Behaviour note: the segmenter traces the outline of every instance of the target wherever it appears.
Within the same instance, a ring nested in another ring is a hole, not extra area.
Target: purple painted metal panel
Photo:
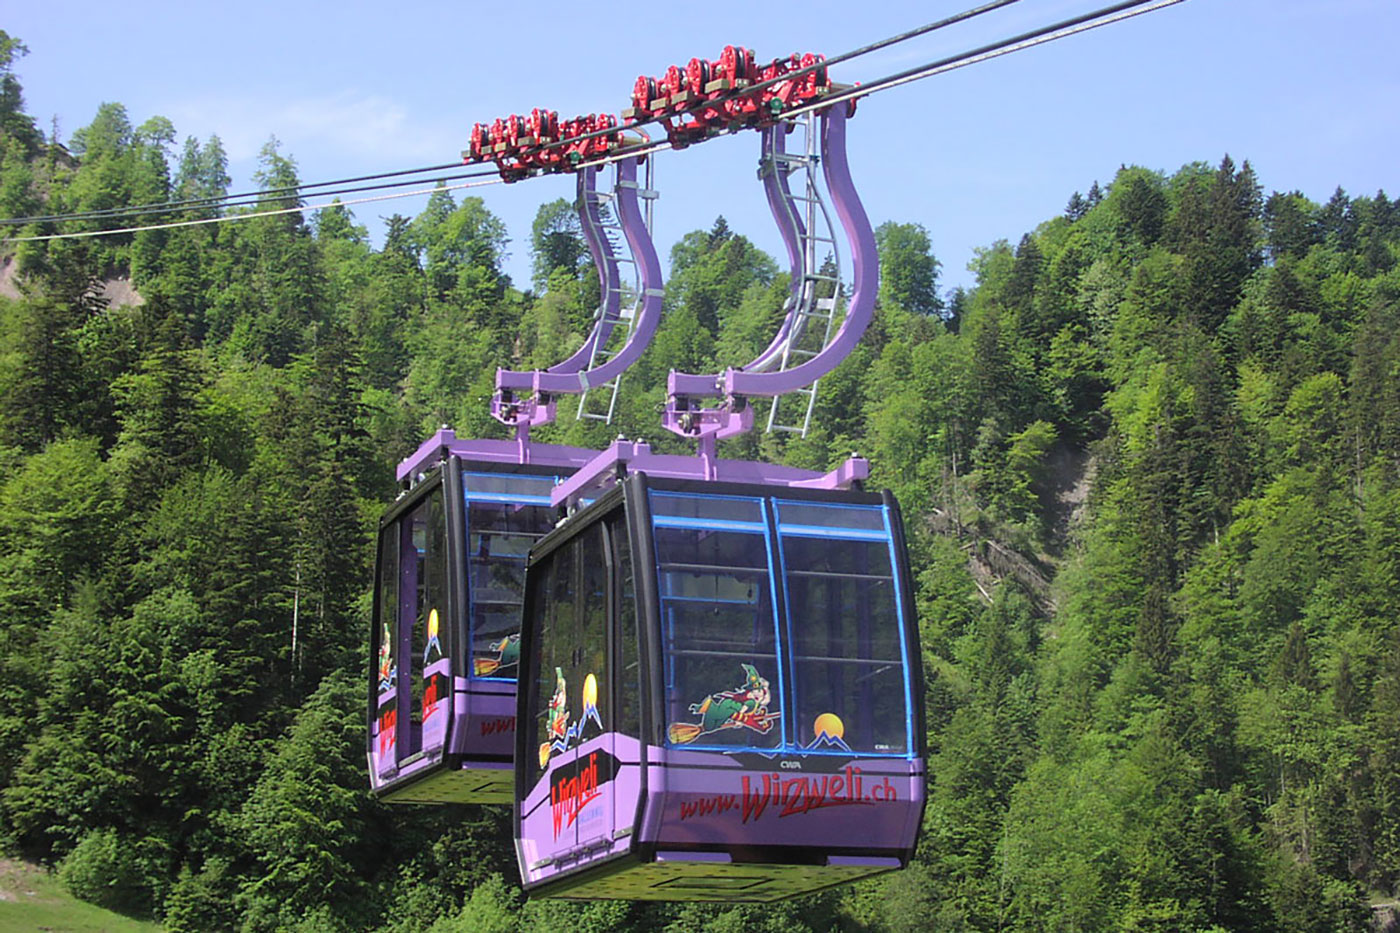
[[[871,226],[851,179],[845,148],[846,122],[850,105],[840,103],[822,113],[822,158],[825,177],[832,201],[851,246],[854,274],[853,290],[846,316],[835,337],[819,355],[792,369],[771,373],[750,373],[731,369],[725,375],[725,395],[774,396],[785,394],[815,382],[846,358],[859,340],[871,319],[878,286],[878,255]]]
[[[395,475],[400,482],[418,472],[425,472],[450,455],[455,455],[465,461],[489,462],[511,464],[533,464],[558,467],[572,470],[586,464],[597,455],[597,451],[561,445],[533,443],[525,440],[460,439],[451,428],[443,428],[436,432],[411,455],[399,463]]]
[[[449,720],[453,705],[449,701],[450,697],[433,695],[438,676],[445,685],[451,675],[449,659],[443,657],[428,665],[423,672],[425,694],[423,699],[420,749],[427,756],[441,761],[442,749],[447,739]]]
[[[726,754],[648,747],[648,792],[638,842],[665,848],[717,845],[784,845],[838,848],[898,849],[912,846],[923,805],[925,767],[921,759],[855,757],[845,760],[787,755],[774,759],[771,768],[755,768]]]
[[[379,693],[378,710],[384,710],[387,703],[393,703],[394,719],[386,724],[380,715],[376,715],[371,725],[372,738],[370,756],[370,767],[372,782],[376,788],[397,770],[396,749],[397,685]]]
[[[515,731],[515,683],[472,680],[457,676],[454,680],[454,716],[452,733],[448,747],[449,753],[476,758],[487,758],[497,756],[512,757]]]
[[[828,857],[828,864],[834,866],[864,866],[896,869],[901,867],[901,859],[888,857],[850,856],[834,855]]]
[[[519,851],[523,880],[532,884],[592,862],[612,857],[628,850],[631,822],[640,794],[639,740],[618,733],[608,733],[589,739],[576,748],[552,756],[543,775],[520,803],[521,825]]]
[[[668,395],[673,396],[680,395],[700,397],[714,397],[720,394],[722,386],[722,376],[713,374],[690,374],[671,371],[668,376]]]
[[[726,863],[732,863],[733,859],[728,853],[710,852],[658,851],[655,856],[657,862],[673,862],[677,861],[686,862]]]
[[[732,846],[787,846],[829,848],[909,849],[913,844],[924,802],[924,762],[920,759],[854,757],[813,771],[824,762],[786,755],[767,769],[746,766],[727,754],[667,749],[648,747],[647,793],[636,843],[657,846],[657,861],[732,862],[730,853],[694,851],[695,847]],[[555,757],[521,804],[520,868],[528,886],[561,874],[618,857],[629,849],[628,828],[640,794],[639,742],[631,737],[614,733],[596,738]],[[830,865],[898,868],[901,859],[885,856],[831,856]],[[617,813],[618,826],[609,832],[601,816],[606,806]],[[782,763],[810,770],[783,770]],[[604,754],[611,743],[616,756]]]
[[[600,453],[551,492],[553,505],[563,505],[580,497],[584,492],[610,485],[623,471],[643,472],[656,477],[703,480],[785,487],[824,489],[850,488],[853,482],[867,478],[870,464],[864,458],[852,457],[835,470],[825,473],[766,463],[720,459],[705,455],[697,456],[654,454],[647,443],[618,440]]]

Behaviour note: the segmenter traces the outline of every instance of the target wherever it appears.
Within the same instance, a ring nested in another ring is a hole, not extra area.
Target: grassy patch
[[[0,933],[35,933],[40,930],[55,933],[159,933],[160,927],[156,924],[132,919],[77,900],[65,891],[57,879],[44,870],[19,861],[0,858]]]

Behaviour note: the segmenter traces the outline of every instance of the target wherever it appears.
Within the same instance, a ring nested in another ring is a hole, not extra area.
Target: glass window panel
[[[607,700],[607,668],[608,592],[611,585],[611,568],[608,563],[602,524],[596,523],[575,538],[578,581],[577,642],[566,677],[570,698],[570,710],[574,733],[567,742],[571,748],[605,731],[613,713]]]
[[[656,529],[659,592],[665,664],[664,680],[667,739],[672,745],[773,748],[782,742],[780,685],[776,633],[765,536],[758,534],[670,527]]]
[[[796,572],[866,576],[892,577],[891,548],[888,540],[871,541],[783,535],[784,563],[789,574]]]
[[[422,673],[415,681],[415,718],[421,721],[441,703],[450,698],[450,686],[444,671],[438,664],[447,654],[450,628],[447,602],[448,584],[447,533],[443,494],[439,487],[425,502],[426,510],[421,529],[422,539],[419,581],[421,593],[417,621],[414,627],[414,668]],[[418,536],[420,529],[415,527],[415,547],[419,546]]]
[[[478,676],[513,678],[518,674],[520,617],[527,555],[534,543],[552,528],[556,511],[548,505],[523,505],[518,502],[480,501],[472,498],[474,491],[467,491],[467,554],[472,674]],[[513,490],[517,498],[533,487],[547,491],[553,484],[552,477],[512,477],[508,483],[490,483],[492,489]],[[494,478],[472,475],[470,482],[490,480]]]
[[[381,693],[392,690],[397,680],[396,619],[398,604],[398,579],[399,525],[395,523],[383,529],[380,536],[379,575],[374,634],[377,663],[377,691]]]
[[[620,511],[607,521],[613,549],[618,601],[617,612],[618,638],[619,646],[617,654],[621,668],[618,684],[616,729],[625,734],[640,738],[640,672],[638,635],[631,546],[624,514]]]
[[[396,747],[398,711],[398,639],[397,620],[399,605],[399,576],[400,524],[393,523],[382,530],[379,542],[379,578],[373,634],[376,662],[375,674],[377,699],[373,713],[377,720],[379,766],[382,771],[392,763]]]
[[[765,537],[761,534],[693,528],[660,527],[655,530],[657,557],[663,572],[700,568],[705,570],[726,569],[744,569],[768,571],[769,562]]]
[[[526,496],[548,498],[557,482],[557,478],[553,476],[538,476],[523,474],[498,474],[465,472],[462,477],[468,500],[479,495],[483,497],[503,496],[522,497]]]
[[[790,501],[777,501],[778,520],[781,525],[794,525],[852,529],[885,532],[884,507],[874,505],[830,504]]]
[[[888,575],[890,556],[888,543],[783,536],[794,681],[789,696],[798,746],[806,748],[829,748],[888,754],[904,753],[908,747],[908,721],[901,633],[894,581]],[[880,575],[865,575],[870,570],[884,572]]]
[[[412,614],[400,621],[410,627],[410,652],[409,663],[410,689],[412,698],[411,715],[415,723],[420,722],[422,690],[423,655],[426,644],[427,619],[426,592],[428,581],[426,562],[428,508],[426,500],[411,513],[405,528],[412,546],[404,551],[404,558],[412,560]],[[418,745],[413,741],[412,745],[415,750]]]
[[[530,581],[532,603],[534,610],[533,624],[536,628],[539,666],[535,673],[534,692],[531,705],[536,720],[534,733],[540,752],[527,748],[525,765],[528,776],[527,786],[533,786],[538,780],[547,761],[546,751],[549,747],[549,708],[556,684],[555,673],[558,657],[554,624],[554,599],[556,591],[556,576],[561,566],[568,564],[569,551],[565,549],[553,553],[539,566]]]
[[[653,516],[665,516],[692,519],[702,523],[705,519],[729,522],[742,522],[761,524],[764,520],[761,500],[753,498],[700,496],[668,493],[652,493],[650,499]]]

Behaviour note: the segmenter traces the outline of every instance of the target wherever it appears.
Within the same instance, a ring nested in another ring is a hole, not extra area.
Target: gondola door
[[[585,871],[629,853],[642,789],[641,717],[643,705],[633,547],[620,488],[585,510],[532,551],[525,606],[525,632],[522,641],[521,722],[517,759],[517,836],[522,874],[528,884]]]
[[[617,770],[611,731],[614,714],[609,671],[609,628],[614,562],[603,525],[595,522],[552,550],[541,571],[533,573],[526,609],[534,614],[532,634],[538,661],[528,688],[534,691],[530,739],[526,741],[526,786],[530,788],[522,816],[532,828],[532,851],[525,854],[526,864],[542,861],[558,866],[611,839],[614,827],[611,782]]]
[[[374,631],[375,682],[370,743],[371,770],[380,786],[403,779],[443,760],[451,716],[451,635],[449,538],[443,483],[435,480],[418,496],[382,523]]]

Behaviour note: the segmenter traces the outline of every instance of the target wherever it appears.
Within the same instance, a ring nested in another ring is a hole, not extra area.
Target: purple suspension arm
[[[785,145],[789,130],[786,124],[778,123],[761,130],[760,175],[771,212],[781,235],[789,258],[790,278],[790,293],[784,307],[784,318],[780,328],[766,349],[741,369],[750,372],[768,371],[780,363],[783,348],[799,319],[806,269],[806,256],[801,243],[806,231],[802,218],[793,210],[787,172],[782,158],[786,152]],[[722,394],[722,376],[680,373],[674,371],[669,375],[668,396],[717,397]]]
[[[783,160],[786,138],[789,132],[787,124],[779,123],[763,131],[761,171],[767,199],[789,255],[790,275],[790,296],[786,303],[783,323],[768,347],[751,362],[740,368],[749,372],[769,371],[781,362],[782,350],[790,335],[801,327],[803,319],[795,312],[800,308],[805,287],[806,255],[801,241],[807,232],[801,217],[793,208],[787,170]]]
[[[854,275],[853,290],[846,316],[834,338],[818,355],[791,369],[768,373],[748,372],[731,369],[725,374],[723,388],[726,396],[779,396],[815,382],[842,362],[855,346],[871,320],[878,286],[878,257],[872,228],[851,179],[846,155],[845,142],[848,105],[838,104],[822,114],[822,160],[825,178],[833,204],[851,247]]]
[[[668,382],[669,400],[663,422],[669,431],[701,440],[702,453],[713,454],[713,441],[741,433],[752,424],[752,411],[744,397],[777,397],[810,385],[835,368],[853,350],[871,320],[878,284],[878,257],[872,228],[851,179],[845,149],[845,134],[849,105],[842,102],[821,113],[822,163],[828,191],[851,248],[855,283],[846,315],[834,337],[817,355],[790,369],[769,372],[786,341],[795,335],[794,317],[801,308],[800,294],[795,291],[783,327],[766,350],[748,366],[716,375],[697,375],[672,372]],[[801,223],[786,207],[786,173],[778,170],[775,177],[764,177],[765,189],[792,259],[795,288],[802,289],[805,257],[795,256],[794,241],[803,235]],[[764,159],[783,153],[783,136],[764,137]],[[719,396],[727,399],[719,409],[700,409],[698,398]]]
[[[612,253],[612,244],[602,232],[598,198],[585,195],[593,190],[596,169],[589,168],[580,173],[581,219],[585,237],[599,272],[602,300],[592,333],[581,348],[565,361],[542,371],[498,370],[493,414],[502,421],[526,432],[531,424],[543,424],[553,419],[552,394],[577,394],[617,377],[645,351],[659,324],[662,297],[660,264],[639,204],[636,160],[626,159],[618,162],[615,198],[619,221],[639,270],[642,307],[626,344],[611,359],[591,369],[586,368],[597,349],[603,347],[620,317],[619,307],[621,292],[617,257]],[[514,392],[534,392],[534,400],[515,400]]]

